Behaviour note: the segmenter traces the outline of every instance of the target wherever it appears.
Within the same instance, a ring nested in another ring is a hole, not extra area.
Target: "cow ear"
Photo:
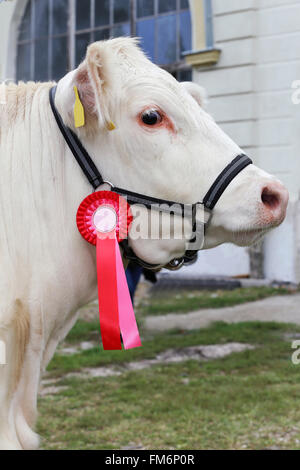
[[[207,105],[208,100],[207,99],[207,94],[205,89],[197,84],[192,82],[181,82],[181,84],[186,90],[195,100],[199,105],[200,106],[205,109]]]
[[[86,56],[84,60],[79,66],[75,73],[73,85],[77,86],[80,100],[84,109],[87,127],[92,126],[94,127],[98,125],[101,128],[110,128],[111,119],[109,109],[113,75],[111,69],[108,50],[104,42],[97,42],[92,44],[88,47]],[[74,95],[74,103],[75,101],[75,93]]]

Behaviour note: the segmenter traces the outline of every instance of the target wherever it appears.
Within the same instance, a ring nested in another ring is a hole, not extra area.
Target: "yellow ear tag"
[[[83,127],[85,124],[85,119],[84,108],[80,100],[79,94],[78,91],[77,86],[74,86],[75,97],[74,114],[74,118],[75,126],[76,128]]]
[[[116,128],[115,124],[111,121],[107,124],[107,129],[110,131],[112,131],[116,129]]]

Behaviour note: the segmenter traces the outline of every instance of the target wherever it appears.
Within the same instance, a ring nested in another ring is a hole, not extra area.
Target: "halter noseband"
[[[137,204],[145,206],[148,209],[155,209],[161,212],[165,212],[175,215],[188,216],[192,218],[193,233],[197,232],[197,220],[196,216],[197,206],[201,203],[206,213],[207,217],[203,224],[205,229],[210,221],[213,209],[227,187],[236,176],[246,167],[253,162],[246,154],[240,154],[231,161],[218,176],[204,197],[202,202],[191,204],[184,204],[172,201],[151,197],[124,189],[116,187],[109,182],[105,181],[88,153],[74,132],[64,124],[62,119],[55,105],[55,97],[57,86],[53,86],[50,90],[49,96],[51,108],[59,128],[66,142],[84,174],[93,188],[95,190],[104,183],[108,183],[113,191],[125,197],[130,205]],[[172,270],[179,269],[182,265],[191,263],[197,256],[198,250],[187,250],[182,258],[172,260],[166,267]],[[129,245],[128,238],[120,242],[126,258],[137,263],[146,268],[153,269],[158,266],[147,263],[137,257]],[[178,213],[176,213],[176,207],[178,207]]]

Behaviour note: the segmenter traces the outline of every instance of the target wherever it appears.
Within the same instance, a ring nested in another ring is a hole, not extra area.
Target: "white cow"
[[[0,246],[1,260],[0,283],[0,340],[6,344],[7,365],[0,367],[0,449],[30,449],[38,447],[38,436],[32,431],[36,418],[36,401],[41,373],[53,355],[57,345],[75,323],[77,309],[96,297],[95,248],[83,240],[76,228],[75,217],[78,206],[91,189],[60,133],[50,108],[48,94],[53,83],[31,83],[6,86],[6,105],[0,105]],[[56,105],[66,124],[76,132],[106,179],[124,188],[156,197],[189,203],[201,200],[218,174],[241,150],[216,124],[203,108],[203,91],[194,84],[180,84],[170,75],[150,62],[131,38],[120,38],[92,44],[83,63],[57,83]],[[251,164],[237,176],[227,189],[216,206],[204,247],[210,248],[224,242],[247,245],[255,241],[265,231],[280,224],[284,220],[288,199],[288,192],[275,178]],[[132,240],[132,247],[143,260],[163,265],[184,252],[184,241]],[[73,85],[78,87],[86,115],[86,125],[78,130],[74,128],[73,111],[75,99]],[[146,125],[141,116],[149,110],[156,111],[157,123]],[[106,126],[112,120],[117,129],[110,133]]]

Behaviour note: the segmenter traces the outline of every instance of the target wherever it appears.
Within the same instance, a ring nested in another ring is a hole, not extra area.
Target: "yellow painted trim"
[[[192,21],[192,34],[193,50],[200,50],[205,49],[206,45],[205,17],[204,6],[203,0],[190,0],[190,6]]]
[[[188,64],[192,66],[205,66],[212,65],[218,62],[221,53],[221,49],[212,49],[208,50],[205,50],[193,52],[186,54],[185,55],[185,59],[187,63]]]

